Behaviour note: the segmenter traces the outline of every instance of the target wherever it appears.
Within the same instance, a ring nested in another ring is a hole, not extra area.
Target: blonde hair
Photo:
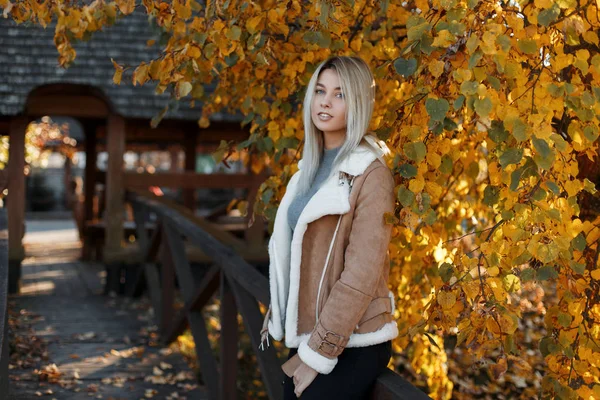
[[[332,171],[336,170],[342,160],[356,149],[366,135],[373,112],[375,97],[375,80],[367,63],[358,57],[334,56],[323,62],[317,67],[309,81],[303,104],[304,139],[302,172],[298,185],[299,193],[305,193],[310,189],[318,169],[323,148],[323,133],[314,125],[311,115],[311,106],[319,77],[322,71],[329,69],[336,71],[339,77],[340,85],[346,104],[346,138],[333,163]]]

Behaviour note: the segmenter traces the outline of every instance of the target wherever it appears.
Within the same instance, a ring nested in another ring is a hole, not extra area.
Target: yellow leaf
[[[115,68],[115,72],[113,76],[113,82],[118,85],[120,84],[122,78],[123,68],[122,66],[121,66],[117,63],[111,58],[112,63]]]
[[[147,81],[148,77],[148,72],[149,68],[148,64],[143,63],[136,68],[133,74],[133,81],[134,87],[138,82],[141,86],[142,85]]]
[[[432,44],[432,46],[437,47],[441,47],[445,48],[449,46],[455,42],[456,38],[452,33],[447,30],[441,30],[438,35],[439,36],[436,36]]]
[[[131,13],[134,11],[135,7],[135,0],[116,0],[116,3],[118,7],[121,12],[122,13],[126,15]]]
[[[416,178],[411,180],[409,183],[409,190],[415,194],[421,192],[423,189],[425,184],[424,180],[422,176],[417,176]]]
[[[254,34],[257,30],[258,26],[260,23],[262,19],[262,15],[257,15],[247,20],[246,24],[246,28],[250,34]]]
[[[177,85],[177,98],[185,97],[187,95],[191,92],[192,88],[192,84],[189,82],[179,82]]]
[[[432,60],[428,67],[428,68],[431,73],[435,78],[439,78],[439,77],[444,71],[445,62],[438,60]]]
[[[591,274],[592,278],[596,280],[600,280],[600,269],[596,269],[591,272]]]
[[[438,304],[440,304],[444,309],[448,309],[453,307],[456,302],[456,297],[454,293],[450,291],[441,291],[438,293],[437,300]]]
[[[173,2],[173,8],[177,16],[182,19],[185,20],[189,19],[191,16],[191,10],[190,1],[188,0],[177,0]]]
[[[594,44],[595,44],[597,47],[599,43],[599,39],[597,34],[593,31],[587,31],[583,33],[583,37],[586,42]]]

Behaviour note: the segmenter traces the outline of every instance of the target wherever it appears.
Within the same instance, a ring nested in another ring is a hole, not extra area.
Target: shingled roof
[[[0,116],[11,116],[21,113],[24,109],[27,96],[33,89],[42,85],[60,83],[70,83],[90,85],[100,89],[110,100],[118,113],[129,118],[151,118],[159,113],[169,101],[169,94],[154,95],[154,83],[147,83],[143,86],[133,86],[130,80],[124,75],[121,85],[113,84],[112,79],[114,72],[111,57],[122,64],[133,65],[156,58],[160,53],[158,46],[148,47],[146,42],[150,39],[156,39],[158,34],[148,20],[148,16],[139,11],[116,22],[116,24],[94,34],[90,41],[76,43],[77,58],[69,68],[65,69],[58,66],[57,58],[58,54],[53,41],[54,24],[45,29],[37,25],[19,25],[10,19],[0,18]],[[200,108],[198,104],[192,110],[186,102],[181,102],[177,110],[170,110],[165,118],[191,120],[200,119]],[[223,113],[210,116],[212,121],[239,121],[242,119]]]

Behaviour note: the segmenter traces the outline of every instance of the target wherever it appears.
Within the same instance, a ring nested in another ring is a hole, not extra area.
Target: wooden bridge
[[[124,249],[119,260],[105,264],[78,261],[79,243],[53,243],[29,248],[22,266],[22,281],[27,290],[7,297],[7,223],[5,209],[0,210],[0,400],[37,398],[76,399],[102,398],[123,399],[157,398],[164,399],[224,399],[249,398],[236,390],[239,375],[237,357],[240,334],[248,335],[254,350],[268,399],[282,399],[282,358],[272,346],[263,351],[258,350],[263,315],[259,304],[269,305],[267,270],[263,254],[250,250],[243,241],[199,218],[181,206],[143,193],[130,191],[126,196],[135,211],[136,243]],[[429,399],[426,395],[391,370],[378,377],[371,399]],[[182,357],[168,347],[188,325],[191,329],[200,368],[201,382],[197,379]],[[219,357],[214,356],[202,311],[215,293],[220,299],[220,330]],[[15,315],[8,335],[7,298]],[[244,332],[238,333],[238,314],[243,318]],[[174,304],[177,296],[183,299],[183,307],[177,309]]]

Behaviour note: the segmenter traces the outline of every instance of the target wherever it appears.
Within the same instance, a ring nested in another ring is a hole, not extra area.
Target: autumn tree
[[[598,177],[582,174],[581,166],[597,171],[600,101],[599,3],[588,0],[512,0],[300,1],[176,0],[171,2],[152,0],[94,1],[85,5],[74,1],[0,1],[4,14],[19,23],[27,21],[46,26],[53,21],[60,64],[66,67],[77,57],[71,44],[137,10],[147,13],[167,38],[159,58],[130,66],[114,60],[116,85],[125,77],[135,84],[154,84],[157,92],[170,91],[175,99],[203,103],[199,126],[208,127],[210,114],[222,110],[241,110],[252,134],[242,144],[223,143],[216,155],[223,157],[232,146],[254,150],[253,170],[270,166],[275,174],[262,185],[253,211],[272,221],[287,181],[294,172],[302,145],[301,102],[306,83],[317,65],[331,54],[360,56],[371,65],[377,80],[378,98],[371,129],[394,151],[388,163],[396,178],[397,209],[385,218],[394,226],[390,249],[392,260],[391,285],[396,294],[400,334],[394,350],[404,353],[432,397],[446,400],[459,385],[448,378],[446,353],[460,348],[463,365],[479,363],[488,376],[487,386],[502,389],[497,380],[508,376],[507,369],[519,370],[526,384],[516,385],[522,398],[600,398],[600,375],[597,362],[600,352],[600,270],[598,263],[600,233],[598,212],[582,209],[583,192],[589,204],[596,204]],[[535,387],[529,350],[543,358],[545,371],[540,389]],[[544,319],[543,337],[526,334],[532,313]],[[523,293],[536,293],[536,307]],[[158,124],[166,110],[152,121]]]

